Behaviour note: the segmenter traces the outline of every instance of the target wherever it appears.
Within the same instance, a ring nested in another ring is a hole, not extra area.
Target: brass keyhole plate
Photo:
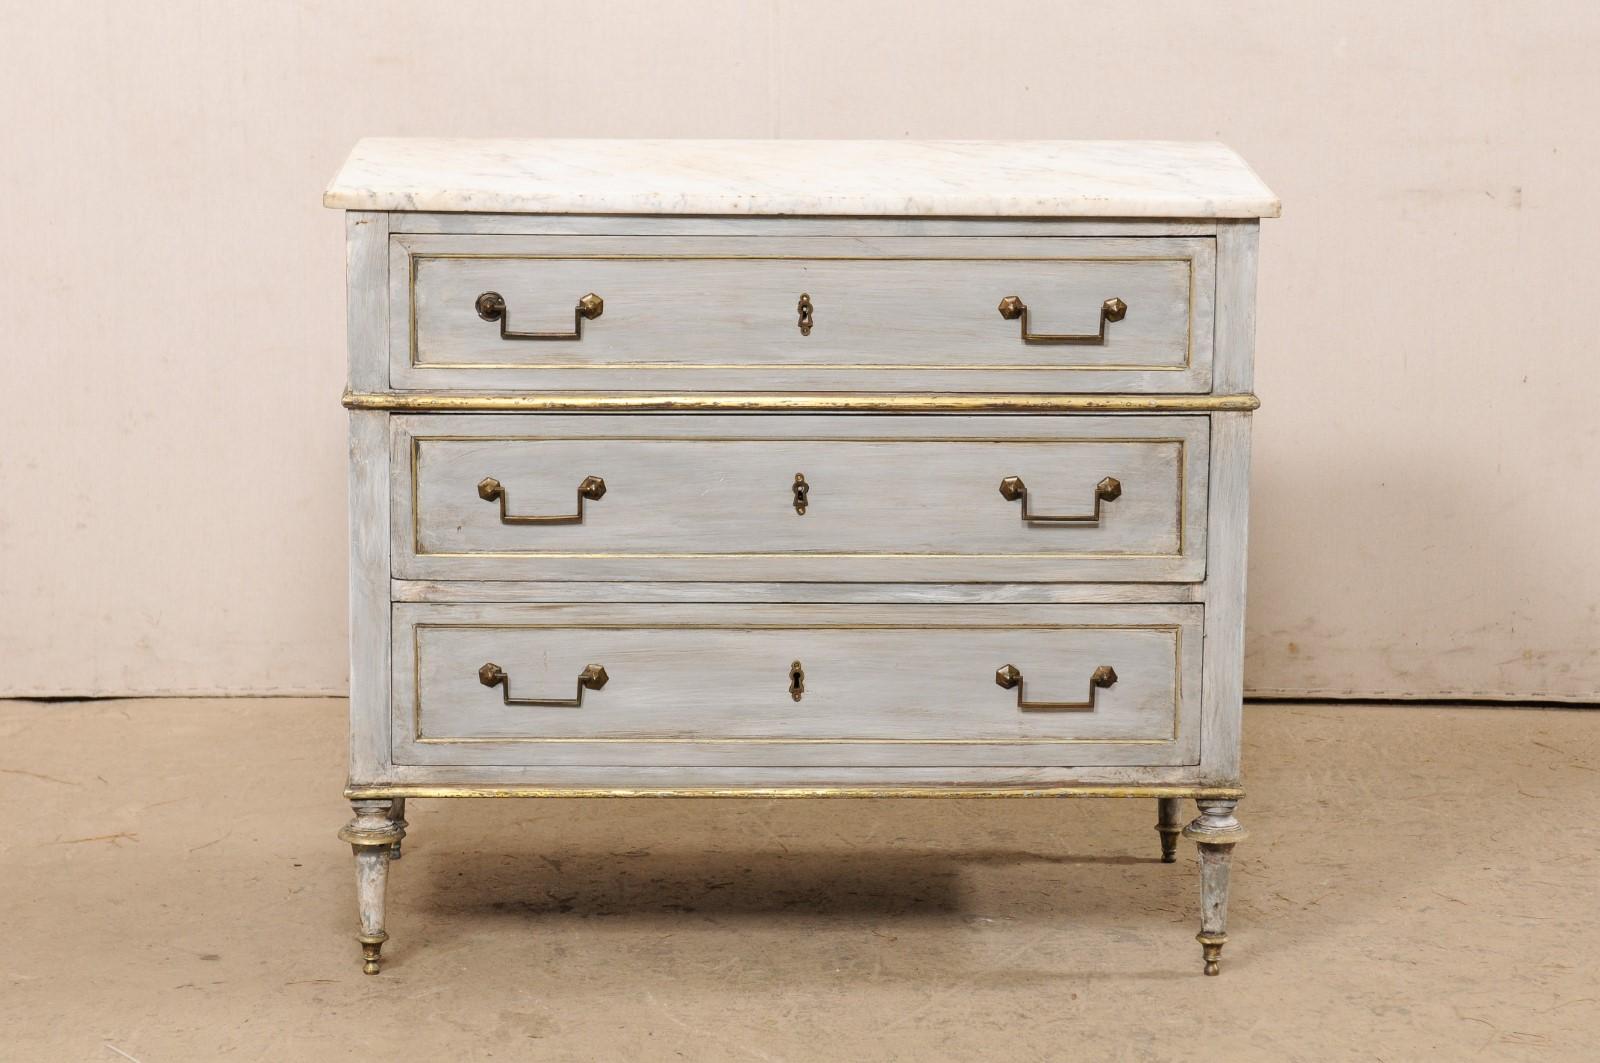
[[[794,479],[792,487],[793,497],[793,506],[798,515],[804,515],[807,511],[810,486],[805,479],[803,473],[796,473]]]
[[[800,661],[796,660],[791,665],[789,671],[789,692],[793,701],[797,702],[802,699],[804,692],[804,670]]]

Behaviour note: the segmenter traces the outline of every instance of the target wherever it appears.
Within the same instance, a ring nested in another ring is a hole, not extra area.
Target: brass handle
[[[604,300],[595,293],[588,293],[578,300],[574,310],[574,326],[572,332],[530,332],[510,331],[508,327],[508,312],[505,300],[499,292],[488,291],[479,295],[475,302],[475,308],[479,316],[489,322],[499,322],[500,338],[507,340],[578,340],[582,338],[582,325],[584,320],[594,320],[603,314]]]
[[[807,509],[810,486],[802,473],[796,473],[792,484],[793,506],[798,515],[804,515]]]
[[[1010,501],[1022,501],[1022,519],[1027,523],[1099,525],[1102,517],[1102,507],[1105,502],[1114,501],[1121,496],[1122,488],[1119,480],[1111,477],[1103,478],[1095,487],[1094,508],[1091,514],[1071,515],[1037,515],[1030,512],[1027,486],[1019,477],[1009,476],[1000,481],[999,490],[1003,497]]]
[[[999,314],[1007,320],[1020,319],[1020,331],[1023,342],[1031,344],[1099,345],[1105,344],[1108,323],[1120,321],[1126,316],[1127,306],[1120,298],[1109,298],[1102,304],[1098,332],[1094,334],[1036,334],[1029,331],[1028,307],[1017,296],[1011,295],[1002,299],[999,305]]]
[[[1112,667],[1103,665],[1096,668],[1090,677],[1088,698],[1081,702],[1029,702],[1024,699],[1023,674],[1012,664],[1006,664],[996,671],[995,682],[1004,689],[1017,689],[1017,708],[1023,711],[1071,712],[1094,711],[1098,689],[1110,688],[1117,682],[1118,676]]]
[[[495,663],[485,663],[478,671],[479,680],[486,687],[502,686],[503,700],[506,705],[524,705],[554,707],[581,707],[584,690],[599,690],[607,683],[609,676],[601,664],[588,664],[577,677],[576,697],[568,699],[512,698],[509,689],[509,676]]]
[[[481,499],[499,503],[501,523],[511,525],[541,525],[582,523],[584,518],[584,503],[586,499],[598,501],[607,492],[604,480],[597,476],[587,476],[577,487],[577,511],[573,514],[545,515],[515,515],[507,513],[507,500],[505,488],[497,479],[490,477],[484,479],[476,486]]]

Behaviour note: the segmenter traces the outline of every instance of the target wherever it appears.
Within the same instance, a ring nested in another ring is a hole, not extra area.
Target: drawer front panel
[[[989,418],[492,417],[439,415],[394,417],[396,575],[405,579],[702,580],[1196,581],[1203,579],[1208,421],[1203,417],[1045,417]]]
[[[1201,605],[980,607],[742,605],[576,606],[502,605],[395,605],[394,751],[397,763],[841,765],[858,764],[1040,765],[1189,763],[1197,750]],[[1001,668],[1015,671],[1010,687],[996,682]]]
[[[393,238],[391,261],[391,384],[400,389],[589,390],[1120,391],[1194,393],[1209,391],[1214,291],[1214,241],[1210,238],[885,238],[537,237],[404,235]],[[599,296],[578,318],[579,299]],[[1021,308],[999,309],[1012,296]]]

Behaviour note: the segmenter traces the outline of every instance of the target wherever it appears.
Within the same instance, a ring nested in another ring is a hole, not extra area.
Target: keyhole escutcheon
[[[808,293],[802,293],[797,304],[797,310],[798,318],[797,325],[802,336],[809,336],[813,326],[813,306],[811,298]]]
[[[797,702],[802,699],[804,691],[804,670],[800,661],[796,660],[791,665],[789,671],[789,692],[793,701]]]
[[[805,479],[803,473],[796,473],[794,479],[792,487],[793,497],[793,506],[798,515],[804,515],[807,509],[810,486]]]

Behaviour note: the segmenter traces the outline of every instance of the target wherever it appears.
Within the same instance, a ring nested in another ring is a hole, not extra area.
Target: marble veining
[[[360,141],[324,194],[325,206],[352,210],[595,214],[760,215],[1007,217],[1252,218],[1279,216],[1279,200],[1242,159],[1225,145],[1209,142],[1142,141],[620,140],[369,138]]]

